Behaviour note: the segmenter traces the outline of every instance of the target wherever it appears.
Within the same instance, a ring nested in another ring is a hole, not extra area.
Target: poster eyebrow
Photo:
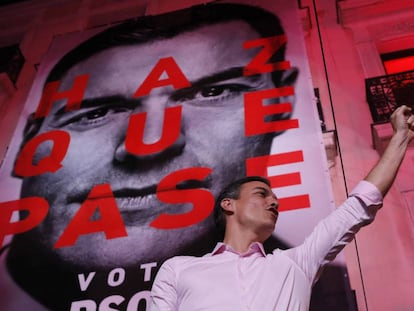
[[[133,98],[129,99],[123,96],[119,95],[114,95],[110,96],[106,96],[93,98],[89,98],[81,101],[80,108],[78,109],[87,108],[91,108],[96,107],[103,106],[107,104],[120,103],[136,102],[136,100],[132,99]],[[65,105],[60,108],[53,114],[56,116],[60,116],[72,110],[65,110],[67,109],[67,105]]]
[[[197,87],[201,86],[231,79],[243,77],[243,71],[244,67],[232,67],[227,69],[226,69],[201,78],[191,82],[192,87]],[[256,80],[258,76],[250,76],[245,78],[252,80]]]
[[[232,79],[243,77],[243,71],[244,67],[233,67],[217,72],[195,80],[190,82],[192,87],[181,89],[183,91],[188,89],[201,87],[205,85],[211,84],[227,80]],[[127,98],[121,95],[115,95],[111,96],[106,96],[86,99],[81,101],[80,108],[97,107],[108,103],[119,102],[135,102],[135,100]],[[64,105],[53,114],[56,116],[62,115],[69,111],[66,110],[66,105]],[[253,76],[247,76],[246,79],[252,81],[257,80],[257,75]],[[177,90],[176,95],[180,94],[180,90]]]

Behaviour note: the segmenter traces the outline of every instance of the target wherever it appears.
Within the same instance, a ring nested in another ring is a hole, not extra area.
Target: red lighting
[[[387,74],[392,74],[407,71],[414,70],[414,56],[407,56],[409,57],[405,57],[388,60],[384,61],[384,66]]]

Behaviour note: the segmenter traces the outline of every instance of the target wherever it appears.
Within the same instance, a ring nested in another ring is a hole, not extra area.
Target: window
[[[380,55],[387,75],[397,73],[414,70],[414,48],[412,49],[403,50],[384,54]]]

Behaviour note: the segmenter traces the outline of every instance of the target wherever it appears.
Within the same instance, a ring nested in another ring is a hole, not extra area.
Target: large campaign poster
[[[42,62],[0,173],[0,237],[2,242],[1,310],[146,310],[151,286],[157,271],[164,260],[176,255],[200,256],[212,250],[220,237],[215,227],[213,216],[214,198],[227,183],[247,175],[261,175],[269,177],[280,202],[280,216],[273,236],[266,244],[267,249],[292,247],[302,242],[319,220],[334,208],[321,133],[296,2],[286,1],[215,2],[168,13],[135,18],[116,25],[58,36]],[[324,298],[326,288],[347,288],[342,265],[339,270],[320,280],[322,290],[313,297],[313,307],[319,310],[330,299]],[[335,292],[336,298],[347,300],[348,292]]]

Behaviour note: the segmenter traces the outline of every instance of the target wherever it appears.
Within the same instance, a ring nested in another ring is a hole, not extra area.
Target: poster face
[[[308,235],[317,222],[333,209],[325,157],[296,4],[291,1],[279,1],[262,9],[259,5],[217,3],[199,6],[163,15],[138,18],[115,26],[62,36],[56,39],[41,65],[9,152],[2,168],[0,194],[3,253],[2,258],[2,302],[8,311],[22,305],[33,310],[145,310],[152,282],[162,262],[175,255],[202,255],[211,251],[219,239],[213,217],[214,198],[227,183],[247,175],[268,176],[279,199],[281,212],[275,233],[265,246],[269,249],[296,246]]]

